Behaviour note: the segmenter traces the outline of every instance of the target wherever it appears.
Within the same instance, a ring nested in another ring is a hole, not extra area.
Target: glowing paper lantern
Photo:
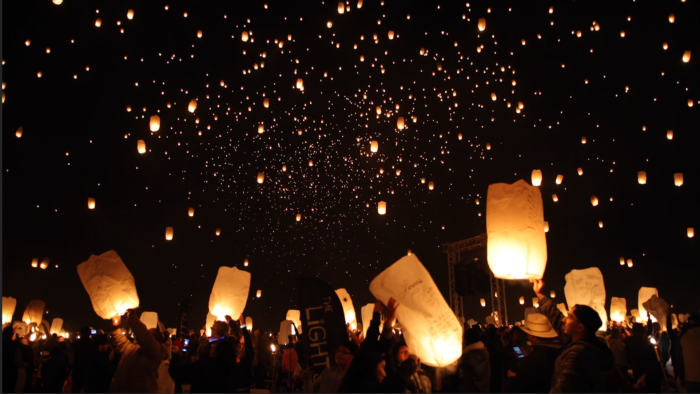
[[[486,27],[486,21],[484,18],[480,18],[479,20],[478,18],[478,30],[480,31],[484,31]]]
[[[188,215],[189,217],[193,217],[194,215],[194,208],[190,207],[188,210]]]
[[[262,184],[263,183],[265,178],[264,173],[263,174],[262,172],[257,174],[257,182],[258,184]]]
[[[169,241],[173,239],[174,232],[173,227],[166,227],[165,235],[165,239]]]
[[[556,182],[557,185],[561,184],[563,180],[563,175],[557,175]]]
[[[390,31],[389,30],[388,35],[389,40],[393,40],[395,35],[394,32],[395,31]]]
[[[34,300],[29,303],[25,309],[22,319],[26,324],[36,323],[37,324],[41,324],[43,317],[45,307],[45,303],[40,300]]]
[[[550,293],[550,298],[555,298],[556,296],[556,294],[554,290],[551,290]]]
[[[16,308],[17,300],[12,297],[2,297],[2,324],[11,323]]]
[[[264,133],[265,130],[264,125],[260,124],[262,125],[258,125],[258,133],[260,134]]]
[[[449,306],[445,301],[429,273],[415,255],[403,257],[376,277],[370,284],[370,290],[375,297],[386,305],[390,298],[394,298],[401,306],[397,309],[397,318],[401,323],[404,338],[411,352],[419,357],[424,364],[435,367],[444,367],[458,360],[462,353],[462,327]]]
[[[40,268],[44,270],[48,267],[50,260],[48,257],[45,257],[41,262],[39,266]]]
[[[263,101],[264,108],[268,108],[269,106],[269,99],[267,98],[266,97]]]
[[[642,185],[646,184],[647,178],[646,172],[645,171],[642,171],[638,172],[638,183]]]
[[[235,267],[228,267],[222,266],[219,269],[209,300],[209,311],[222,321],[227,314],[236,320],[239,317],[245,308],[250,288],[251,273],[239,270]]]
[[[693,107],[694,104],[692,99],[688,99],[687,103],[688,107]]]
[[[216,236],[220,236],[221,232],[221,231],[218,227],[215,232]]]
[[[485,299],[481,298],[483,299],[480,299],[480,303],[482,307],[485,307],[486,306],[486,302]]]
[[[573,270],[565,276],[566,284],[564,289],[567,304],[573,307],[575,305],[587,305],[597,311],[602,321],[600,329],[604,330],[607,325],[607,314],[605,308],[605,303],[606,297],[603,276],[600,270],[596,266],[581,270]]]
[[[144,154],[146,151],[146,145],[144,140],[138,140],[137,143],[137,150],[139,154]]]
[[[558,197],[555,193],[554,195],[553,193],[552,198],[554,202],[558,202]]]
[[[547,257],[546,240],[544,233],[543,203],[539,189],[529,185],[524,180],[520,180],[511,185],[503,183],[491,184],[488,189],[486,214],[487,236],[488,234],[487,251],[488,263],[493,273],[497,278],[508,279],[541,279],[545,269]]]
[[[632,259],[628,259],[627,262],[627,264],[629,268],[633,267],[633,261]]]
[[[127,18],[130,20],[132,20],[134,16],[134,11],[131,9],[130,8],[127,12]]]
[[[188,107],[188,111],[192,113],[194,113],[197,107],[197,101],[194,99],[192,99],[189,103]]]
[[[560,303],[556,305],[558,306],[557,307],[564,316],[568,316],[568,310],[565,303]]]
[[[668,140],[672,140],[673,138],[673,132],[672,130],[668,130],[667,133],[667,138]]]
[[[127,309],[137,308],[139,304],[139,299],[136,291],[134,279],[128,269],[115,251],[108,251],[99,256],[91,255],[89,259],[78,266],[77,270],[82,283],[89,295],[94,309],[98,316],[104,319],[109,319],[124,314]]]
[[[202,35],[202,30],[198,30],[197,33],[197,37],[200,38],[201,38],[203,34]]]
[[[101,27],[101,22],[102,22],[100,18],[97,18],[95,22],[95,26],[97,27]]]
[[[624,257],[620,257],[620,260],[619,261],[621,266],[625,265],[625,261]]]
[[[612,297],[611,301],[610,312],[610,319],[618,323],[624,320],[627,312],[626,306],[626,302],[625,298]]]
[[[88,209],[95,209],[95,199],[93,198],[88,198],[88,203],[87,201]]]
[[[687,227],[687,234],[688,238],[693,238],[694,236],[694,228],[689,227],[688,229]]]
[[[433,190],[434,188],[434,183],[435,182],[431,181],[429,183],[429,190]]]
[[[600,221],[598,222],[599,228],[603,228],[603,221]]]
[[[491,97],[492,101],[496,101],[497,100],[497,96],[496,93],[491,93]]]
[[[293,322],[299,334],[303,333],[302,332],[301,316],[301,312],[298,310],[288,310],[286,317],[286,320],[289,320]]]
[[[21,138],[23,133],[23,128],[21,127],[19,127],[16,132],[15,134],[17,138]]]
[[[583,174],[583,170],[582,168],[578,168],[577,171],[579,176],[581,176]]]
[[[33,258],[31,264],[32,268],[37,268],[38,266],[38,258]]]
[[[370,144],[370,148],[371,152],[376,153],[378,150],[378,142],[376,141],[371,141]]]
[[[682,173],[674,173],[674,184],[679,187],[683,185],[684,178]]]
[[[332,21],[328,21],[326,25],[328,27],[326,28],[331,28],[333,25]]]
[[[545,221],[544,224],[544,232],[547,233],[549,232],[549,226],[547,221]]]
[[[140,319],[143,324],[149,329],[154,328],[158,328],[158,314],[155,312],[150,312],[146,311],[141,314]]]
[[[243,42],[247,42],[249,39],[249,35],[247,31],[243,31],[241,35],[241,39]]]
[[[380,215],[384,215],[386,212],[386,202],[382,201],[381,200],[378,204],[378,212]]]
[[[356,317],[356,313],[350,296],[346,289],[341,288],[335,290],[337,295],[340,300],[342,305],[346,323],[357,325]]]
[[[257,290],[256,295],[257,298],[260,298],[262,293],[262,291],[261,290]]]
[[[539,301],[538,297],[533,297],[532,300],[532,304],[534,308],[538,308],[539,306]]]
[[[397,127],[399,130],[403,130],[405,126],[405,122],[403,117],[398,117],[397,122]]]
[[[592,195],[590,199],[592,206],[598,206],[599,201],[597,197],[594,195]]]
[[[524,305],[525,300],[523,296],[522,295],[519,299],[519,301],[520,305]]]
[[[150,117],[150,129],[152,132],[156,132],[159,131],[160,125],[160,117],[157,115],[155,115]]]
[[[297,214],[296,217],[296,221],[298,222],[300,221],[302,217],[301,214]]]
[[[684,63],[688,63],[690,61],[691,55],[691,51],[685,51],[682,59]]]
[[[253,332],[253,321],[252,317],[249,316],[245,318],[245,324],[247,329],[251,332]]]
[[[648,301],[643,303],[643,307],[650,313],[653,322],[658,322],[661,327],[661,331],[665,331],[669,307],[668,303],[664,299],[659,298],[656,294],[652,294]],[[647,315],[643,315],[644,318]]]
[[[53,2],[55,5],[59,5],[62,4],[63,0],[53,0]]]
[[[640,315],[643,320],[646,320],[647,311],[643,304],[647,302],[653,296],[658,297],[658,290],[655,288],[645,287],[641,287],[638,293],[638,310]],[[653,315],[652,317],[652,321],[656,321]]]
[[[344,14],[345,8],[344,3],[342,2],[338,2],[338,4],[337,9],[339,14]]]
[[[541,185],[542,179],[542,174],[541,170],[537,169],[536,169],[532,171],[531,176],[532,185],[535,186],[539,187]]]

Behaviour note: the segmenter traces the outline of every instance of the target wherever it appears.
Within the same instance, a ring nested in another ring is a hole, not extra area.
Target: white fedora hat
[[[553,329],[550,323],[548,318],[542,314],[538,313],[531,313],[526,317],[525,324],[519,327],[527,333],[534,336],[544,338],[554,338],[558,337],[558,333]]]

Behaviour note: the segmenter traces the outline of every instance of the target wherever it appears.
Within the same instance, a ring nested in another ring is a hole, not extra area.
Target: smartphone
[[[96,335],[97,334],[97,330],[93,329],[92,328],[91,333],[92,335]]]
[[[514,346],[513,349],[516,354],[518,358],[523,358],[525,357],[520,347]]]
[[[184,339],[184,345],[187,346],[189,345],[189,339]]]

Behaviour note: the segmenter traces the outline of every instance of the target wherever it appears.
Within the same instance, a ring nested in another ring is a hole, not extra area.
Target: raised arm
[[[551,299],[543,294],[542,291],[544,287],[544,282],[540,279],[530,280],[533,285],[533,290],[538,298],[539,302],[538,310],[548,318],[552,326],[557,332],[562,339],[566,339],[563,329],[564,321],[563,323],[564,316]]]

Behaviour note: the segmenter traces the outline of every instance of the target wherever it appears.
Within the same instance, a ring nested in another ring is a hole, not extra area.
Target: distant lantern
[[[158,115],[154,115],[150,117],[150,129],[152,132],[156,132],[159,131],[160,127],[160,118]]]
[[[458,133],[458,140],[462,140],[463,136],[462,137],[462,133]]]
[[[286,172],[287,168],[286,169],[286,165],[283,165],[282,167],[282,171],[285,172]]]
[[[100,18],[97,18],[95,22],[95,26],[97,27],[101,27],[101,24],[102,22]]]
[[[533,297],[532,299],[532,303],[533,307],[538,308],[539,306],[539,301],[538,297]]]
[[[557,175],[556,180],[556,184],[558,185],[562,183],[563,179],[563,175],[559,174],[561,175]]]
[[[296,88],[302,90],[304,89],[303,79],[299,78],[298,78],[296,82]]]
[[[480,201],[477,197],[475,200],[475,203],[476,205],[480,205]]]
[[[377,115],[381,115],[382,111],[380,106],[378,106],[377,105],[376,110]]]
[[[249,261],[246,257],[246,259],[244,259],[244,265],[246,268],[249,264]]]
[[[130,8],[127,12],[127,18],[130,20],[132,20],[134,16],[134,11],[131,9]]]
[[[326,28],[331,28],[333,25],[332,21],[328,21],[326,25],[328,27]]]
[[[672,140],[673,138],[673,130],[668,130],[666,136],[668,140]]]
[[[481,298],[483,299],[480,299],[480,303],[482,307],[485,307],[486,306],[486,302],[485,299]]]
[[[495,277],[503,279],[541,279],[544,272],[547,258],[546,237],[542,230],[545,226],[542,199],[539,189],[529,185],[523,179],[511,184],[499,183],[489,185],[487,197],[486,218],[487,234],[488,238],[487,249],[488,263]]]
[[[218,227],[215,232],[216,236],[220,236],[221,232],[221,231]]]
[[[603,221],[600,221],[598,222],[599,228],[603,228],[604,224],[603,226]]]
[[[345,10],[345,7],[343,2],[338,2],[337,10],[339,14],[344,14]]]
[[[203,34],[202,35],[202,30],[198,30],[197,33],[197,37],[200,38],[201,38]]]
[[[40,268],[44,270],[47,268],[50,262],[50,259],[47,257],[46,257],[40,262],[39,267]]]
[[[193,217],[194,215],[194,208],[190,207],[188,210],[188,215],[189,217]]]
[[[87,201],[88,209],[95,209],[95,199],[93,198],[88,198],[88,203]]]
[[[173,234],[174,232],[173,227],[166,227],[165,235],[165,239],[169,241],[173,239]]]
[[[687,234],[688,238],[693,238],[694,236],[694,228],[687,228]]]
[[[372,152],[376,153],[378,150],[378,142],[376,141],[371,141],[370,144],[370,148],[371,152]]]
[[[518,102],[518,108],[522,110],[523,108],[524,110],[524,104],[522,102]]]
[[[486,27],[486,21],[484,18],[480,18],[478,21],[478,30],[480,31],[484,31]]]
[[[378,204],[378,214],[383,215],[386,213],[386,202],[382,201],[381,200]]]
[[[624,266],[625,265],[625,261],[624,257],[620,257],[619,261],[621,266]]]
[[[598,206],[599,201],[597,197],[594,195],[592,195],[590,199],[592,206]]]
[[[259,298],[261,297],[262,292],[261,290],[257,290],[256,297]]]
[[[405,126],[405,122],[404,117],[398,117],[397,122],[397,127],[399,130],[403,130]]]
[[[631,267],[629,268],[633,267],[633,263],[632,259],[628,259],[627,262],[628,267]]]
[[[257,174],[257,182],[258,184],[262,184],[264,181],[265,177],[264,173],[261,172]]]
[[[549,232],[549,225],[547,221],[545,221],[544,224],[544,232],[547,233]]]
[[[421,184],[424,184],[425,182],[425,178],[421,178]]]
[[[687,102],[688,107],[693,107],[694,103],[692,99],[688,99]]]
[[[244,42],[247,42],[249,39],[249,35],[247,31],[243,31],[241,36],[241,40]]]
[[[683,185],[683,174],[681,173],[674,173],[674,184],[679,187]]]
[[[638,183],[642,185],[646,184],[647,180],[647,176],[645,171],[639,171],[638,174]]]
[[[519,301],[520,305],[524,305],[525,300],[523,296],[522,295],[519,299]]]
[[[554,202],[558,202],[558,197],[555,193],[554,195],[553,193],[552,198]]]
[[[33,258],[31,263],[31,267],[33,268],[37,268],[38,266],[38,258]]]
[[[486,143],[486,148],[487,150],[491,150],[491,145],[490,143]]]
[[[264,98],[263,103],[263,104],[265,108],[269,108],[269,98]]]
[[[434,183],[435,182],[431,181],[429,183],[429,190],[433,190],[434,188]]]
[[[3,325],[7,323],[12,323],[12,318],[14,314],[16,307],[17,302],[15,298],[11,297],[2,297],[2,323]]]
[[[143,154],[146,152],[146,145],[144,140],[139,140],[138,139],[137,144],[138,153]]]
[[[682,59],[684,63],[688,63],[690,61],[691,55],[691,51],[685,51]]]
[[[197,106],[197,101],[194,99],[192,99],[189,103],[188,107],[188,111],[192,113],[196,110]]]
[[[583,169],[579,167],[577,170],[579,176],[581,176],[583,173]]]
[[[532,171],[531,176],[531,181],[533,186],[540,186],[542,181],[542,174],[541,170],[537,169],[536,169]]]
[[[581,143],[584,144],[588,143],[587,142],[587,140],[585,136],[584,135],[581,139]]]
[[[56,5],[61,5],[63,1],[64,0],[53,0],[53,3]]]
[[[296,220],[297,222],[301,221],[302,217],[302,215],[301,214],[297,214],[296,216]]]
[[[556,296],[556,294],[554,290],[551,290],[550,293],[550,298],[555,298]]]
[[[17,138],[21,138],[23,133],[23,128],[21,127],[19,127],[16,132],[15,134]]]
[[[669,22],[670,23],[674,23],[675,21],[675,15],[672,13],[670,13],[668,18]]]
[[[258,133],[260,134],[264,133],[265,130],[264,125],[260,124],[262,125],[258,125]]]
[[[668,43],[664,42],[662,47],[663,47],[664,50],[667,50],[668,48]]]
[[[411,249],[408,249],[407,251],[407,255],[410,255],[408,256],[412,255],[412,253]]]
[[[390,31],[389,30],[388,35],[389,40],[393,40],[395,35],[394,31]]]
[[[496,93],[491,93],[491,97],[492,101],[496,101],[497,100],[497,96]]]

